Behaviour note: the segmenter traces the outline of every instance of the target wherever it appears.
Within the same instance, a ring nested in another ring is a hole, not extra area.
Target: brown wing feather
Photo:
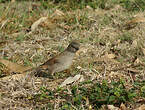
[[[50,59],[44,63],[43,62],[42,66],[45,65],[52,65],[59,62],[57,58],[57,56],[54,57]]]

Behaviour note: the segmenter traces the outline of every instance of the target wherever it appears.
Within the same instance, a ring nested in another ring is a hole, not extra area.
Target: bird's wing
[[[54,57],[50,59],[41,65],[41,66],[48,65],[52,65],[58,63],[59,63],[59,58],[56,57],[58,56]]]

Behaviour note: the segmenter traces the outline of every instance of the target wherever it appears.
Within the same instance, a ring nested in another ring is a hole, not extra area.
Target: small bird
[[[35,76],[42,77],[46,77],[49,73],[49,76],[54,74],[54,73],[63,71],[69,68],[72,64],[72,62],[76,52],[79,50],[80,44],[76,41],[72,41],[64,51],[56,56],[50,59],[38,67],[36,69]],[[47,75],[46,73],[47,70]]]

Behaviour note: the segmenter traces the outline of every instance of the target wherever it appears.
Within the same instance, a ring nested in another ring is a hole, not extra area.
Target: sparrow
[[[47,77],[47,75],[49,75],[53,76],[54,73],[59,72],[66,70],[72,65],[73,59],[75,55],[75,53],[79,50],[80,44],[76,41],[72,41],[64,51],[52,58],[47,61],[38,67],[37,67],[35,72],[35,76],[40,77]]]

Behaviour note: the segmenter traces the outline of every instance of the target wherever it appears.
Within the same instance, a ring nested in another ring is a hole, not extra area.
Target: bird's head
[[[67,50],[74,53],[76,53],[79,49],[80,45],[77,41],[73,41],[68,45]]]

